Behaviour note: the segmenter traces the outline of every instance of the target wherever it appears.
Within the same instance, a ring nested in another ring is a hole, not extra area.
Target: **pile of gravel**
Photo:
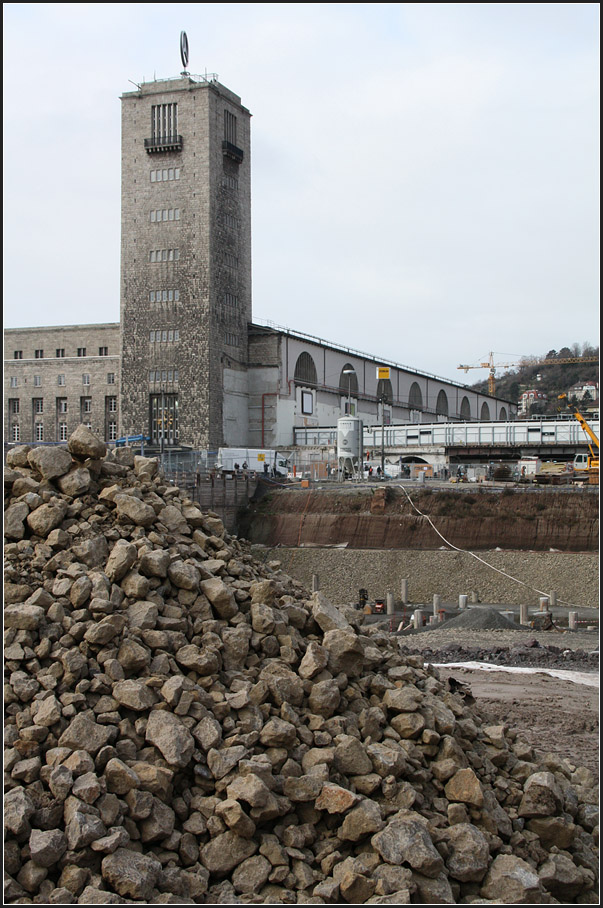
[[[246,543],[228,535],[216,515],[201,512],[185,493],[163,482],[154,460],[136,457],[127,448],[108,455],[103,444],[81,425],[64,448],[15,448],[8,454],[6,471],[5,698],[5,902],[26,904],[413,903],[596,903],[598,812],[593,773],[550,755],[539,763],[531,747],[505,726],[489,725],[422,660],[399,652],[399,639],[376,627],[362,627],[354,610],[336,609],[320,592],[311,596],[273,563],[255,562]]]
[[[467,608],[454,617],[445,622],[447,628],[463,628],[475,630],[487,630],[522,629],[515,622],[511,621],[495,609],[481,607],[475,608]]]

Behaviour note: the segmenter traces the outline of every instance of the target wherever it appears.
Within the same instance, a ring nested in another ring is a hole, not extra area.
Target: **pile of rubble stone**
[[[226,534],[216,514],[202,513],[193,501],[158,475],[157,462],[120,448],[111,452],[81,425],[65,447],[14,447],[7,457],[5,529],[6,545],[5,901],[9,903],[328,903],[597,903],[598,825],[594,776],[587,770],[551,756],[537,764],[532,749],[504,726],[490,726],[419,657],[401,654],[400,640],[377,627],[359,627],[353,610],[337,610],[319,592],[311,596],[272,563],[255,562],[245,542]]]

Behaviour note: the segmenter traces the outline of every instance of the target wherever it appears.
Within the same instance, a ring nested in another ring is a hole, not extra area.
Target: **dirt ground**
[[[481,671],[472,669],[443,666],[438,669],[442,678],[452,677],[470,687],[480,715],[493,724],[505,724],[513,728],[541,755],[551,752],[567,759],[577,766],[586,766],[597,775],[599,770],[599,688],[551,677],[541,672],[514,674],[504,671]]]
[[[437,665],[442,678],[453,677],[469,687],[480,715],[493,724],[506,724],[514,728],[540,755],[551,752],[568,759],[572,764],[586,766],[598,776],[599,768],[599,691],[598,634],[594,632],[534,632],[523,629],[479,631],[448,628],[444,626],[404,639],[409,651],[422,654],[426,661]],[[553,677],[544,673],[545,669],[569,672],[577,679],[590,681],[593,686]],[[456,662],[487,662],[498,669],[484,671],[452,666]],[[530,672],[513,673],[503,670],[509,667],[530,668]]]

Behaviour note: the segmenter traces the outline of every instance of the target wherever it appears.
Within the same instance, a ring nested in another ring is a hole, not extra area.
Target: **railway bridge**
[[[527,456],[536,456],[543,460],[572,460],[575,454],[588,451],[588,438],[576,419],[561,418],[557,419],[537,419],[505,422],[445,422],[363,427],[363,444],[365,453],[370,452],[373,459],[378,459],[382,450],[388,458],[401,459],[401,463],[422,462],[438,466],[449,464],[482,463],[493,461],[514,461]],[[321,428],[295,428],[295,447],[301,449],[337,449],[337,427]],[[599,418],[589,423],[599,437]]]

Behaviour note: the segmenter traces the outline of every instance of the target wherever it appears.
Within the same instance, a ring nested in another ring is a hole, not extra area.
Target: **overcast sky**
[[[499,363],[577,343],[599,344],[599,7],[590,3],[441,4],[437,3],[259,4],[4,3],[4,324],[9,327],[119,321],[120,179],[120,95],[141,81],[180,74],[179,31],[188,32],[191,73],[215,72],[252,113],[253,316],[424,371],[469,384],[487,377],[487,371],[458,372],[459,363],[480,363],[492,352]]]

